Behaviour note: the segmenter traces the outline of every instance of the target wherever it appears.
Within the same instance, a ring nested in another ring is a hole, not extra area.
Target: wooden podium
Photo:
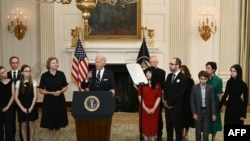
[[[100,91],[80,92],[76,91],[73,93],[72,108],[72,116],[74,117],[75,121],[76,133],[77,137],[77,141],[110,141],[111,133],[111,129],[112,117],[115,110],[115,102],[114,98],[111,93],[111,92],[104,91]]]

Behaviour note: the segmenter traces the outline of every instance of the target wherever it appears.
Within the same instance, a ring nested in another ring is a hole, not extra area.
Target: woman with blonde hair
[[[49,57],[46,63],[46,68],[47,66],[48,71],[43,73],[41,77],[39,88],[39,92],[44,95],[42,112],[41,121],[40,127],[49,129],[49,136],[51,141],[59,141],[59,137],[60,129],[66,127],[68,124],[67,110],[66,106],[66,102],[64,94],[68,87],[66,86],[68,85],[65,74],[62,71],[58,70],[58,59],[55,57]]]

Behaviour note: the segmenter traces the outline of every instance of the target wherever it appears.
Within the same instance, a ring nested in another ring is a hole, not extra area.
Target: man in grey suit
[[[208,141],[209,129],[209,127],[211,120],[214,121],[216,120],[215,110],[216,110],[214,95],[214,90],[212,86],[208,84],[207,83],[209,75],[206,71],[200,71],[198,75],[200,83],[193,86],[190,99],[191,107],[191,112],[192,112],[195,125],[195,127],[196,141],[201,141],[201,132],[203,132],[203,141]]]

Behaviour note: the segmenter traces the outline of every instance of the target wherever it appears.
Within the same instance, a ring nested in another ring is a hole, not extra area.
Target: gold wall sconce
[[[200,37],[205,41],[207,41],[211,36],[211,34],[216,32],[217,28],[216,23],[216,19],[213,14],[201,14],[199,17],[199,23],[198,30],[200,34]]]
[[[147,40],[148,47],[154,47],[154,43],[153,39],[154,33],[154,29],[149,29],[146,27],[142,27],[143,33],[143,38],[146,38],[145,35],[146,37],[146,32],[148,37]]]
[[[27,28],[27,17],[23,15],[23,13],[21,10],[20,12],[18,8],[16,10],[11,12],[11,15],[8,16],[8,24],[7,29],[10,33],[14,33],[14,34],[18,40],[24,39],[23,38],[25,35]]]
[[[79,38],[80,34],[82,30],[81,27],[77,26],[75,29],[71,29],[72,42],[71,47],[76,47],[77,46],[77,42]]]
[[[148,31],[148,38],[149,36],[148,41],[148,45],[149,47],[153,47],[154,45],[153,37],[154,35],[154,29],[150,29],[146,30]]]

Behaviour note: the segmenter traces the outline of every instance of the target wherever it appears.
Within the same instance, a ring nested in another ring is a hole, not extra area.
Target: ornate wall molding
[[[183,60],[183,64],[187,64],[189,61],[188,53],[187,53],[190,48],[190,39],[191,15],[191,11],[190,9],[191,1],[183,0],[170,0],[170,25],[170,48],[169,53],[170,51],[170,57],[178,57],[182,59]]]
[[[40,36],[41,54],[41,62],[43,62],[45,63],[49,57],[54,56],[55,56],[55,42],[54,17],[54,4],[40,4]],[[44,68],[44,64],[42,64],[41,68]]]

